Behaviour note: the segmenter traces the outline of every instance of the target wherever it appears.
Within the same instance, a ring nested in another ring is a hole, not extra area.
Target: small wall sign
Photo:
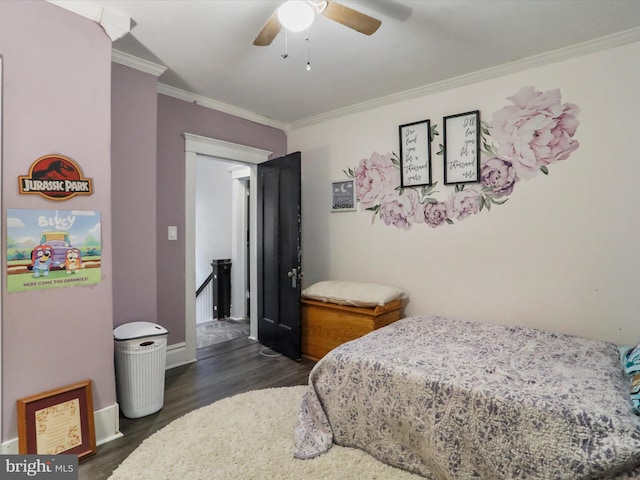
[[[55,154],[49,154],[36,159],[31,166],[28,175],[18,177],[20,194],[36,194],[48,199],[58,201],[66,200],[79,195],[93,195],[92,179],[84,177],[81,169],[77,163],[66,156]]]
[[[355,179],[349,179],[347,180],[340,180],[332,182],[332,206],[331,211],[335,212],[356,211]]]

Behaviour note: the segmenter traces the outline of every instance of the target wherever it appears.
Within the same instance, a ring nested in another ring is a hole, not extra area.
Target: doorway
[[[196,295],[196,337],[197,349],[207,347],[249,335],[249,311],[248,301],[250,297],[249,239],[250,227],[249,205],[250,195],[250,166],[198,154],[196,161],[196,207],[195,211],[196,239],[196,283],[198,287]]]
[[[196,291],[195,258],[196,232],[195,225],[195,215],[196,199],[195,195],[196,181],[196,161],[199,156],[214,157],[247,165],[249,169],[249,178],[248,182],[250,194],[249,209],[250,236],[249,241],[249,259],[248,264],[250,273],[249,282],[251,291],[256,293],[258,289],[257,268],[257,238],[256,234],[257,210],[257,165],[268,160],[272,152],[201,136],[185,133],[185,280],[185,343],[182,352],[174,352],[174,364],[196,362],[196,345],[195,318],[196,314],[195,295]],[[250,299],[250,338],[257,340],[257,295],[253,295]]]

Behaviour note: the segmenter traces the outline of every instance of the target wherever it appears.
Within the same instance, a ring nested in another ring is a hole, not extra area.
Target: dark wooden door
[[[297,360],[301,357],[300,280],[302,276],[301,267],[301,153],[297,152],[258,165],[258,216],[257,221],[258,233],[258,340],[263,344],[289,357]]]

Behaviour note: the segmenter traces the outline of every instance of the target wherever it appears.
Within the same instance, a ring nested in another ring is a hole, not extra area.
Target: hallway
[[[240,338],[248,338],[250,329],[249,319],[241,319],[237,320],[226,318],[227,319],[214,320],[196,325],[196,339],[197,349],[215,345]]]

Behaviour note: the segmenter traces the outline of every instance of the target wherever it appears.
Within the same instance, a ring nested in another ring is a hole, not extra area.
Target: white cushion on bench
[[[397,299],[406,297],[406,292],[402,289],[388,285],[366,282],[344,281],[321,281],[310,286],[302,291],[302,296],[314,300],[331,303],[361,307],[374,307],[378,305],[384,305]]]

